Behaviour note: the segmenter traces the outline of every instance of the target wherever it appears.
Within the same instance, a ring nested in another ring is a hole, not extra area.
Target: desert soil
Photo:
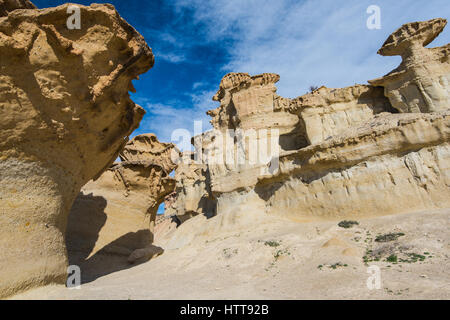
[[[441,210],[417,212],[369,219],[358,219],[359,224],[347,229],[338,226],[339,221],[324,221],[294,222],[276,218],[252,219],[225,221],[218,216],[208,220],[203,217],[193,218],[157,243],[165,249],[164,254],[145,263],[101,276],[92,277],[96,270],[83,269],[83,279],[96,279],[82,285],[80,290],[70,290],[63,286],[50,286],[36,289],[13,297],[13,299],[228,299],[450,299],[449,239],[449,219],[450,209]],[[381,288],[369,290],[367,286],[368,266],[380,266]],[[376,241],[377,237],[392,233],[397,240],[384,237],[387,242]],[[101,263],[97,263],[95,268],[101,268]]]

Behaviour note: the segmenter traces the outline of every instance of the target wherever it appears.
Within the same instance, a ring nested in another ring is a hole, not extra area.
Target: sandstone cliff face
[[[280,159],[280,169],[277,175],[261,177],[255,191],[258,200],[263,199],[267,212],[300,219],[329,218],[355,218],[399,213],[425,209],[444,208],[450,206],[450,144],[450,111],[428,115],[383,115],[360,127],[351,130],[347,133],[320,144],[282,155]]]
[[[99,180],[91,181],[82,188],[82,192],[77,198],[71,211],[67,234],[69,253],[73,258],[74,263],[82,267],[89,262],[87,258],[100,254],[113,254],[127,257],[130,263],[162,253],[162,249],[151,246],[154,238],[155,225],[157,210],[166,197],[175,190],[175,180],[168,175],[176,168],[176,163],[171,159],[179,153],[173,144],[159,142],[154,134],[138,135],[126,145],[119,157],[125,161],[115,164],[100,176]]]
[[[28,288],[54,282],[64,283],[67,276],[67,259],[64,237],[69,210],[81,187],[92,178],[100,176],[103,171],[111,165],[127,142],[127,138],[138,125],[145,111],[130,100],[128,90],[133,90],[131,81],[151,68],[154,62],[153,54],[141,35],[123,20],[111,5],[79,6],[81,10],[82,28],[78,30],[69,30],[66,26],[68,5],[46,9],[10,10],[23,3],[26,9],[32,5],[27,1],[3,1],[0,5],[4,17],[0,18],[0,249],[0,296],[6,296]]]
[[[289,100],[278,106],[298,115],[305,125],[305,136],[309,144],[307,145],[320,143],[330,138],[343,132],[349,128],[356,126],[371,120],[377,114],[384,112],[393,111],[388,100],[383,96],[383,89],[365,85],[355,85],[355,86],[339,89],[333,89],[322,87],[312,92],[305,95],[289,101]]]
[[[449,60],[448,45],[441,48],[429,49],[423,48],[441,32],[446,23],[443,18],[405,25],[391,36],[379,52],[386,55],[401,54],[404,60],[401,66],[388,76],[372,81],[370,85],[360,85],[339,89],[320,88],[295,99],[287,99],[277,95],[275,84],[280,78],[274,74],[250,75],[242,73],[232,73],[225,76],[214,99],[220,102],[220,107],[209,112],[215,130],[206,133],[194,139],[196,151],[204,161],[203,177],[196,177],[194,181],[209,181],[210,185],[201,189],[209,189],[215,200],[214,213],[226,220],[240,219],[251,212],[281,216],[301,221],[325,218],[336,219],[377,216],[417,210],[448,207],[450,203],[450,128],[448,92]],[[258,150],[268,147],[270,154],[251,163],[252,154],[247,141],[243,138],[249,130],[261,131],[252,137]],[[199,191],[180,187],[195,198]],[[186,209],[176,204],[176,211],[183,213]],[[193,185],[179,179],[180,186]],[[191,164],[192,171],[200,164]],[[229,154],[233,161],[226,161]],[[268,136],[259,133],[269,131]]]

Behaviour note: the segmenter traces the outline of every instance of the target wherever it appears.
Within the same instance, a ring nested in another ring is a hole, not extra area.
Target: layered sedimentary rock
[[[207,113],[212,117],[213,130],[193,139],[197,154],[196,158],[201,159],[208,165],[212,193],[230,191],[251,186],[256,183],[256,177],[266,170],[266,164],[272,160],[277,160],[280,152],[284,150],[295,150],[308,145],[304,122],[295,114],[276,109],[281,100],[285,100],[277,95],[275,83],[279,81],[279,76],[275,74],[265,74],[253,76],[243,73],[230,73],[223,78],[218,91],[213,100],[220,101],[220,107]],[[277,163],[273,163],[273,167],[277,167]]]
[[[171,159],[180,154],[172,143],[160,143],[154,134],[144,134],[136,137],[126,145],[119,157],[125,160],[115,164],[100,176],[98,180],[90,182],[82,188],[82,192],[77,198],[71,211],[68,232],[68,241],[69,253],[73,254],[75,260],[80,260],[96,254],[114,254],[128,257],[129,262],[134,262],[143,258],[150,258],[155,254],[159,254],[163,252],[151,246],[154,238],[154,232],[157,210],[167,195],[173,193],[175,186],[175,180],[168,175],[176,168],[176,159]]]
[[[292,100],[279,104],[277,107],[299,115],[301,120],[305,126],[305,136],[309,145],[319,143],[343,132],[351,127],[357,126],[370,120],[377,114],[384,112],[393,111],[388,100],[384,97],[382,88],[375,87],[364,85],[355,85],[355,86],[337,89],[333,89],[322,87],[312,92]]]
[[[401,55],[402,61],[400,66],[382,78],[369,81],[373,86],[382,86],[393,107],[402,112],[435,112],[448,109],[450,102],[450,57],[450,44],[435,48],[424,48],[430,43],[442,32],[448,22],[444,19],[434,19],[429,21],[409,23],[404,25],[392,34],[378,52],[380,55],[387,56]]]
[[[399,213],[425,209],[444,208],[450,206],[450,111],[427,115],[421,114],[400,114],[382,115],[359,127],[353,128],[341,135],[334,137],[328,141],[282,155],[280,159],[280,169],[277,174],[260,177],[253,198],[263,200],[267,212],[278,214],[293,218],[355,218]]]
[[[441,48],[429,49],[423,48],[436,37],[445,25],[445,19],[436,19],[430,21],[405,25],[391,36],[379,52],[383,54],[402,54],[404,61],[396,71],[367,85],[360,85],[339,89],[319,88],[294,100],[277,96],[275,84],[280,78],[273,73],[255,76],[239,73],[225,75],[213,99],[220,102],[219,108],[209,111],[214,129],[194,139],[197,156],[204,160],[203,177],[196,177],[195,181],[209,181],[207,188],[215,201],[214,213],[238,217],[242,213],[255,212],[279,215],[296,220],[367,217],[426,209],[448,207],[450,203],[450,125],[448,95],[448,71],[450,67],[448,45]],[[183,188],[191,193],[183,197],[194,198],[198,190]],[[185,209],[176,200],[174,206],[181,214]]]
[[[127,142],[130,134],[137,127],[144,113],[143,109],[131,101],[128,91],[133,89],[131,81],[151,68],[154,62],[153,54],[142,36],[123,20],[111,5],[79,6],[82,22],[81,30],[69,30],[66,25],[68,5],[39,10],[29,9],[10,11],[9,3],[24,3],[26,8],[30,7],[28,1],[4,1],[1,5],[4,17],[0,18],[0,270],[0,296],[6,296],[21,290],[53,282],[64,283],[67,276],[67,256],[64,238],[69,210],[82,186],[94,177],[99,177],[114,161]]]

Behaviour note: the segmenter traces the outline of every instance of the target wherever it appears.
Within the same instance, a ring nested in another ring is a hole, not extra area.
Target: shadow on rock
[[[69,218],[67,230],[66,242],[68,253],[69,265],[76,265],[80,267],[81,271],[82,284],[91,282],[103,276],[119,271],[131,268],[145,262],[163,253],[163,249],[159,247],[148,244],[148,240],[153,238],[152,233],[148,230],[140,230],[136,232],[130,232],[120,237],[108,244],[92,255],[99,237],[99,233],[106,223],[107,216],[104,211],[107,205],[107,200],[101,197],[80,193],[72,208]]]

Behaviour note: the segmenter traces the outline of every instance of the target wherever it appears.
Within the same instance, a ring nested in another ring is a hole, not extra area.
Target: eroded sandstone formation
[[[280,78],[274,74],[250,75],[243,73],[232,73],[224,76],[214,100],[221,102],[218,108],[209,112],[214,129],[195,138],[194,143],[197,153],[203,160],[202,178],[197,176],[192,181],[208,181],[209,185],[196,184],[197,189],[189,188],[193,183],[180,177],[177,182],[184,194],[175,198],[172,207],[181,215],[186,209],[182,199],[194,199],[208,190],[215,202],[214,214],[235,216],[251,212],[279,215],[300,221],[327,218],[337,219],[376,216],[426,209],[449,207],[450,203],[450,105],[448,100],[450,67],[448,46],[430,49],[423,48],[441,32],[446,22],[443,18],[429,21],[407,24],[394,33],[379,51],[385,55],[402,54],[403,62],[394,72],[367,85],[360,85],[339,89],[322,87],[295,99],[287,99],[277,95],[275,84]],[[269,145],[271,157],[263,157],[251,162],[253,155],[245,136],[254,139],[258,155]],[[195,163],[185,165],[193,171],[201,164]],[[256,135],[247,134],[252,131],[257,131]],[[233,161],[226,161],[229,154]]]
[[[418,114],[402,114],[382,115],[359,127],[354,128],[325,142],[280,156],[280,171],[275,175],[260,177],[255,189],[256,199],[263,199],[268,212],[284,215],[288,217],[313,219],[318,217],[335,218],[356,218],[407,212],[426,209],[443,208],[450,206],[450,145],[450,111],[430,115]]]
[[[28,0],[0,0],[0,17],[3,17],[8,15],[8,13],[18,9],[36,9],[36,6]]]
[[[280,101],[285,101],[274,107],[284,109],[299,116],[305,127],[305,135],[308,145],[320,143],[330,138],[343,132],[349,128],[357,126],[370,120],[377,114],[394,111],[391,107],[389,101],[384,97],[382,88],[363,85],[356,85],[351,87],[333,89],[322,87],[312,92],[292,100],[280,99]]]
[[[176,186],[173,194],[169,195],[168,199],[166,199],[165,215],[169,217],[176,215],[181,222],[199,214],[210,216],[215,215],[215,201],[209,188],[210,184],[207,165],[201,164],[196,164],[191,157],[191,152],[185,152],[179,164],[175,171],[175,176]]]
[[[120,155],[122,162],[139,161],[144,161],[151,162],[160,166],[168,173],[172,172],[177,166],[180,153],[173,143],[165,143],[159,142],[155,134],[143,134],[135,137],[124,148]]]
[[[145,111],[131,100],[128,91],[133,89],[132,80],[153,67],[154,56],[142,36],[120,17],[112,5],[79,6],[83,25],[80,30],[69,30],[66,25],[68,5],[38,10],[27,1],[2,1],[0,24],[0,277],[0,296],[7,296],[21,290],[50,283],[65,283],[67,275],[67,256],[64,238],[68,214],[74,200],[83,185],[93,178],[97,178],[112,164],[128,141],[128,137],[138,126]]]
[[[435,48],[424,48],[430,43],[442,32],[448,22],[444,19],[439,18],[428,21],[409,23],[404,25],[392,34],[390,36],[378,52],[380,55],[387,56],[401,55],[402,61],[400,66],[382,78],[369,81],[373,86],[382,86],[393,107],[402,112],[435,112],[449,109],[450,99],[449,83],[450,79],[450,44]]]
[[[175,180],[168,175],[176,168],[177,157],[179,153],[173,144],[159,142],[154,134],[138,135],[126,145],[120,156],[123,161],[115,164],[102,174],[98,180],[90,182],[83,187],[72,208],[67,233],[67,242],[70,254],[73,258],[74,264],[80,265],[82,269],[94,255],[107,255],[111,254],[123,256],[130,262],[145,260],[162,253],[162,249],[152,246],[157,210],[167,195],[173,193],[175,186]]]

